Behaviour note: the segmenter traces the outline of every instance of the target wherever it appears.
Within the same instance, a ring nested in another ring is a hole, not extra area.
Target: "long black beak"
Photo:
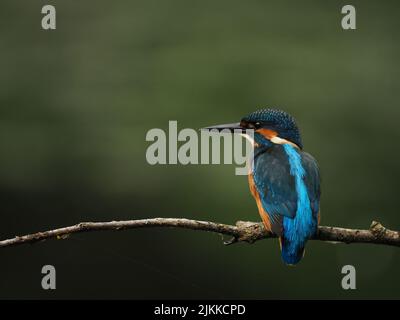
[[[212,126],[200,129],[203,131],[216,131],[220,132],[224,130],[224,131],[229,132],[245,132],[246,129],[240,126],[240,123],[233,123],[229,124],[225,124]]]

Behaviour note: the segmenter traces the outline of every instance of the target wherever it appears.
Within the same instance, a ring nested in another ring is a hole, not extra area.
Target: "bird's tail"
[[[305,252],[305,242],[299,242],[291,241],[283,237],[280,237],[281,255],[284,262],[288,265],[294,265],[298,263],[303,257]]]

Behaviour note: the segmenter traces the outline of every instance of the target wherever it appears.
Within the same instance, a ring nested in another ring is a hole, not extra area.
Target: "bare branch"
[[[53,238],[56,239],[64,239],[72,234],[76,233],[107,230],[113,230],[115,231],[129,229],[157,227],[167,227],[189,229],[217,233],[231,237],[232,239],[223,243],[228,244],[239,242],[245,242],[252,243],[259,240],[269,238],[274,238],[277,236],[266,231],[261,223],[238,221],[235,226],[206,221],[191,220],[182,218],[154,218],[152,219],[131,220],[123,221],[99,222],[82,222],[75,225],[37,233],[20,236],[0,241],[0,247],[6,247],[19,245],[27,243],[33,243]],[[395,246],[400,246],[400,232],[389,230],[384,227],[378,222],[373,221],[369,230],[348,229],[335,227],[323,226],[319,226],[317,235],[312,239],[322,241],[348,243],[362,243],[381,244]]]

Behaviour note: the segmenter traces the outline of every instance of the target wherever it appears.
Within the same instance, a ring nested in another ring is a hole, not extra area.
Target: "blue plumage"
[[[250,114],[242,119],[242,122],[253,123],[259,123],[260,127],[267,128],[273,128],[279,132],[279,137],[292,141],[294,143],[302,149],[303,146],[300,133],[296,124],[295,120],[292,116],[285,112],[281,110],[271,109],[261,109]]]
[[[264,211],[259,214],[268,214],[269,224],[265,226],[270,229],[280,237],[283,261],[288,264],[296,264],[301,260],[307,240],[316,233],[318,225],[320,186],[319,170],[315,159],[310,155],[302,150],[300,134],[294,119],[283,111],[271,110],[262,110],[253,113],[242,120],[243,125],[253,124],[255,131],[255,141],[256,145],[254,165],[252,174],[257,194],[255,196],[260,198]],[[275,140],[281,143],[274,143],[274,138],[278,137],[282,140]]]
[[[205,128],[207,130],[223,130],[227,129],[233,132],[241,129],[243,134],[249,129],[254,129],[254,160],[253,167],[249,175],[250,189],[256,201],[259,212],[265,227],[279,236],[282,252],[282,258],[286,264],[295,264],[299,262],[304,254],[304,249],[307,241],[316,233],[319,221],[320,187],[320,179],[318,166],[316,160],[309,154],[303,151],[303,146],[300,133],[294,118],[284,111],[271,109],[263,109],[254,112],[242,119],[240,123],[214,126]]]
[[[290,167],[290,173],[295,179],[295,185],[297,196],[297,209],[294,218],[284,218],[283,221],[284,236],[282,240],[282,256],[285,262],[289,264],[295,264],[299,262],[304,252],[304,248],[306,241],[314,235],[317,229],[317,218],[313,214],[307,188],[304,179],[306,172],[303,167],[300,154],[294,147],[286,143],[284,146],[285,151],[288,156]]]

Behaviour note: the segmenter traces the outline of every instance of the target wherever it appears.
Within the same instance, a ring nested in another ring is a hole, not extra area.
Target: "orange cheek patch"
[[[262,128],[263,129],[256,130],[256,132],[264,136],[265,138],[270,140],[271,139],[275,137],[277,137],[277,132],[273,130]]]

